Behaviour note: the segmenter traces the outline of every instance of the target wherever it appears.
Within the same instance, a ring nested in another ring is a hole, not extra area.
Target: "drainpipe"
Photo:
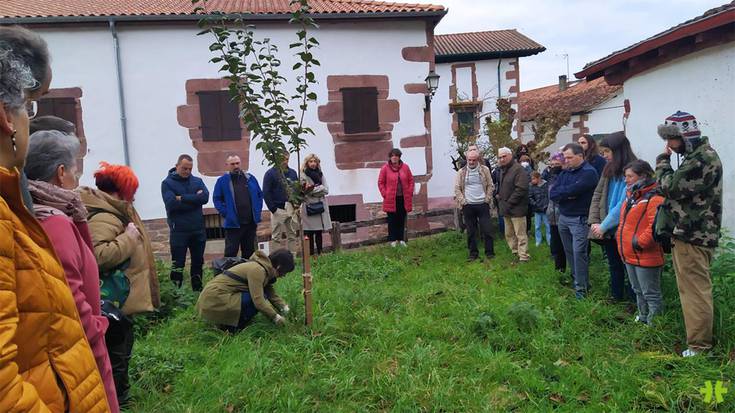
[[[504,62],[502,57],[499,57],[498,60],[498,99],[501,99],[503,96],[503,91],[500,85],[500,63]],[[497,99],[495,102],[495,105],[497,105]],[[501,116],[498,116],[498,120],[500,117]]]
[[[110,18],[109,22],[110,32],[112,37],[115,54],[116,76],[117,80],[120,111],[120,118],[122,135],[124,159],[125,165],[130,166],[129,151],[129,146],[127,128],[127,122],[125,106],[124,88],[122,76],[120,49],[118,35],[114,20]]]

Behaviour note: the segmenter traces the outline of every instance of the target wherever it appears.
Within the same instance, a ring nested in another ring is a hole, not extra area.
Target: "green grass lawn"
[[[191,306],[172,312],[170,317],[155,324],[136,342],[131,370],[134,401],[131,412],[206,412],[313,411],[336,412],[375,411],[591,411],[735,411],[735,387],[724,395],[724,404],[706,404],[699,390],[707,380],[728,382],[734,373],[728,345],[735,337],[718,337],[720,344],[709,355],[686,360],[676,355],[683,347],[684,329],[673,274],[663,276],[666,312],[652,328],[633,322],[632,305],[608,303],[607,270],[598,247],[593,247],[591,298],[578,302],[563,276],[554,271],[547,247],[531,248],[531,263],[515,263],[504,241],[496,240],[497,257],[493,261],[466,263],[466,240],[460,233],[451,232],[410,242],[407,249],[385,247],[321,256],[314,268],[314,327],[304,327],[300,276],[293,274],[279,281],[276,287],[293,308],[289,327],[277,328],[260,314],[246,330],[236,335],[225,334],[197,319]],[[192,297],[176,297],[179,303],[190,304]],[[726,324],[731,325],[733,314],[724,314]]]

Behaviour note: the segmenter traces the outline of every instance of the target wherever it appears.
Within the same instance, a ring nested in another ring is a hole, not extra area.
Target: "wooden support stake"
[[[332,224],[331,234],[331,238],[332,244],[334,251],[338,251],[342,249],[341,241],[340,222],[333,221]]]
[[[311,288],[312,290],[311,259],[311,254],[309,240],[307,236],[302,239],[304,265],[303,282],[303,289],[305,309],[305,326],[311,326],[313,322],[312,297]]]

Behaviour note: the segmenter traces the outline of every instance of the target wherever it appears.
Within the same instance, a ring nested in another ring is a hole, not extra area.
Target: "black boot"
[[[120,407],[126,406],[130,400],[129,388],[130,389],[128,370],[134,339],[132,320],[127,317],[123,316],[119,320],[109,319],[110,323],[105,336],[114,381],[118,400]]]
[[[191,277],[191,281],[192,291],[198,291],[196,292],[202,291],[202,279],[200,275],[192,275]]]

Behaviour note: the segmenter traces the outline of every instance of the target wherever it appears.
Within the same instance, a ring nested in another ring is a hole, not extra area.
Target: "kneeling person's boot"
[[[191,282],[192,290],[195,291],[202,291],[202,279],[201,275],[192,275],[191,278]]]

